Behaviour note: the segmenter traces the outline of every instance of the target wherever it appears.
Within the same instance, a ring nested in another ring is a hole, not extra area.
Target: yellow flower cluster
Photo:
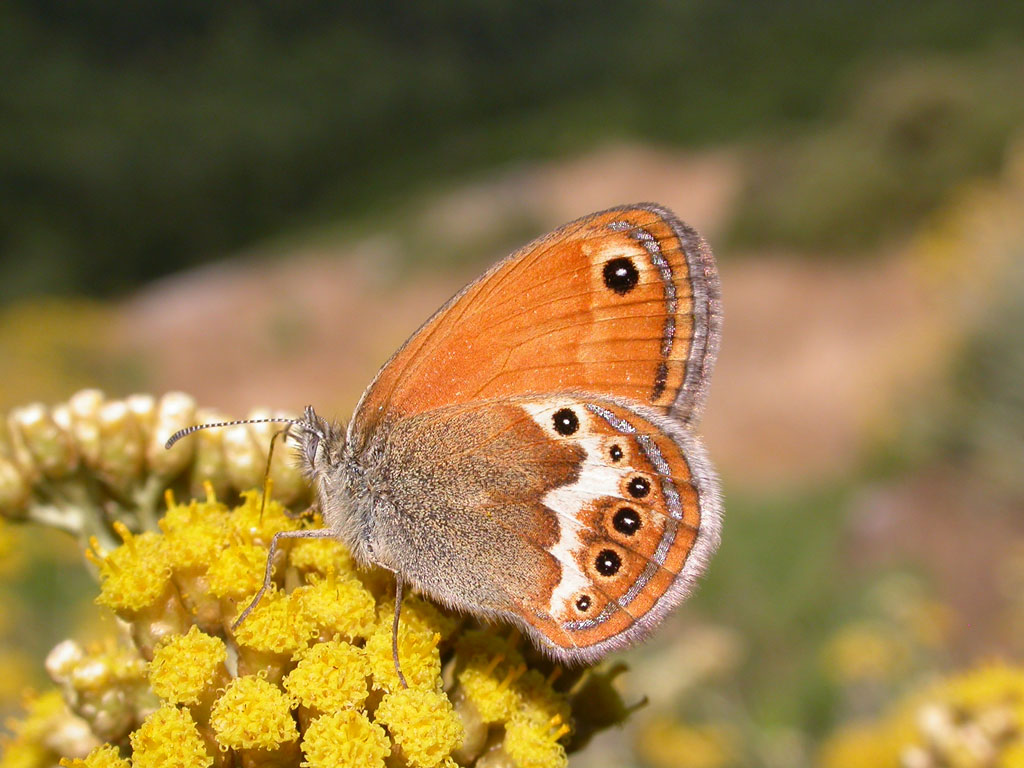
[[[834,735],[825,745],[820,763],[825,768],[1022,768],[1024,764],[1024,668],[1003,663],[990,663],[946,680],[900,704],[890,715],[878,722],[848,727]]]
[[[253,424],[203,431],[165,451],[164,442],[180,428],[226,418],[216,411],[198,409],[192,396],[172,392],[159,398],[140,394],[120,400],[108,399],[98,390],[82,390],[58,406],[48,407],[38,403],[12,410],[0,423],[0,517],[16,520],[30,520],[68,531],[84,540],[96,535],[107,548],[117,544],[110,535],[109,520],[114,517],[133,530],[155,530],[163,490],[171,485],[193,495],[202,492],[203,483],[211,483],[217,493],[226,494],[262,485],[271,438],[277,426],[272,424]],[[308,496],[308,487],[299,470],[282,456],[270,469],[277,496],[287,504]],[[270,412],[254,411],[250,418],[268,417]]]
[[[9,749],[0,768],[34,768],[53,765],[55,753],[73,768],[169,767],[192,768],[237,765],[268,765],[325,768],[401,766],[428,768],[480,765],[528,768],[557,768],[566,764],[566,746],[574,734],[573,706],[582,682],[576,674],[564,675],[520,643],[514,630],[476,627],[414,595],[404,599],[397,647],[408,689],[397,680],[392,652],[393,582],[386,572],[358,570],[343,545],[332,539],[286,539],[275,562],[273,587],[235,632],[231,627],[261,585],[273,534],[319,523],[293,518],[282,504],[248,491],[233,510],[221,503],[208,482],[205,499],[179,503],[167,491],[167,509],[156,531],[133,534],[123,524],[114,525],[123,542],[109,552],[94,538],[89,555],[101,577],[98,603],[116,612],[132,641],[85,649],[68,640],[52,652],[47,668],[63,695],[51,701],[88,736],[60,752],[39,746],[40,729],[22,728],[13,744],[23,751],[38,748],[39,759],[22,759]],[[625,711],[611,689],[603,697],[619,704],[613,716],[579,725],[587,733],[618,721]]]

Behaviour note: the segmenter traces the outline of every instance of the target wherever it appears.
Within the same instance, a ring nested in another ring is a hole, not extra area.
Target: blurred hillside
[[[948,183],[998,166],[1003,142],[1020,116],[1020,63],[1014,52],[1024,39],[1024,7],[1008,2],[856,2],[752,4],[736,0],[642,3],[599,0],[582,9],[504,0],[482,2],[345,4],[310,2],[284,4],[153,2],[144,6],[87,0],[69,5],[49,0],[15,0],[0,7],[0,300],[41,293],[111,294],[279,233],[368,219],[371,226],[422,190],[504,163],[575,153],[614,138],[687,146],[753,139],[766,144],[752,168],[748,206],[739,214],[735,233],[744,244],[768,237],[820,246],[869,242],[935,205]],[[863,92],[863,85],[919,59],[935,60]],[[792,135],[819,125],[836,126],[811,142],[793,143]],[[878,218],[862,227],[863,205]]]

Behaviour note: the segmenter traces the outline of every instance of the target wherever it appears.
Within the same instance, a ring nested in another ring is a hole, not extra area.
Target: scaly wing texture
[[[558,395],[525,402],[521,406],[550,439],[576,442],[584,452],[574,481],[547,491],[542,502],[558,520],[559,539],[547,550],[559,566],[559,581],[519,601],[520,619],[541,635],[554,654],[562,659],[589,661],[644,638],[690,591],[719,543],[721,508],[718,484],[700,441],[686,427],[650,409],[602,399]]]
[[[402,420],[385,432],[391,477],[390,496],[401,514],[388,538],[389,559],[414,585],[453,607],[514,620],[555,657],[565,662],[588,661],[643,638],[691,589],[717,545],[720,525],[719,487],[699,441],[685,425],[649,407],[585,393],[552,393],[541,396],[501,399],[441,408]]]
[[[349,440],[360,446],[383,418],[408,416],[448,405],[552,391],[586,391],[631,400],[690,423],[699,418],[718,345],[721,317],[718,279],[711,251],[699,235],[661,206],[647,204],[621,207],[584,217],[521,249],[468,286],[437,312],[383,367],[362,398],[349,428]]]

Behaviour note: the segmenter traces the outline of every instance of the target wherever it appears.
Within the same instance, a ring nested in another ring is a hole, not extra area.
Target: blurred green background
[[[647,645],[626,655],[632,671],[619,678],[631,698],[651,700],[627,725],[576,758],[577,764],[700,768],[883,765],[869,753],[837,756],[836,735],[929,681],[994,656],[1020,661],[1024,637],[1024,4],[1001,2],[595,2],[574,6],[523,1],[275,4],[13,0],[0,11],[0,407],[63,400],[78,387],[100,386],[113,395],[181,388],[232,414],[260,405],[347,413],[381,361],[450,294],[507,250],[573,217],[607,206],[650,198],[668,204],[709,238],[721,264],[726,314],[724,345],[703,430],[726,483],[727,515],[723,547],[698,595]],[[77,553],[50,534],[2,525],[0,540],[0,696],[9,712],[24,685],[41,683],[41,660],[51,645],[86,622],[91,583],[76,571]]]

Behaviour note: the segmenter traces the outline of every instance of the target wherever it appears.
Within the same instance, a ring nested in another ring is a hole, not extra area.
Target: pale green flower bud
[[[41,404],[33,404],[11,412],[11,432],[18,435],[34,463],[47,477],[56,479],[67,475],[77,467],[78,457],[70,436],[56,424],[47,408]]]
[[[21,422],[23,412],[33,407],[32,405],[27,408],[16,408],[9,413],[7,420],[8,449],[11,459],[19,468],[22,473],[29,481],[34,483],[40,475],[40,468],[36,463],[26,442],[23,432]]]
[[[246,490],[262,486],[266,465],[266,456],[245,424],[224,429],[222,443],[227,465],[227,471],[235,490]]]
[[[108,482],[123,490],[130,486],[140,475],[144,465],[144,450],[142,429],[124,401],[108,401],[101,406],[98,419],[100,439],[100,450],[98,468]]]
[[[157,416],[156,399],[154,396],[147,394],[135,393],[125,398],[125,403],[140,425],[147,440],[152,434]]]
[[[105,398],[101,391],[94,389],[87,389],[76,393],[67,401],[71,416],[71,433],[80,455],[88,466],[96,467],[99,463],[100,455],[100,436],[99,413]]]
[[[192,459],[196,449],[194,440],[179,440],[169,451],[165,447],[166,442],[177,430],[196,424],[196,402],[191,396],[178,392],[171,392],[161,397],[157,405],[153,429],[146,448],[146,460],[153,472],[165,477],[172,477],[183,471]]]
[[[27,512],[25,505],[31,494],[31,487],[29,481],[25,478],[20,469],[14,462],[4,456],[0,456],[0,515],[11,518],[23,518]]]
[[[203,482],[209,480],[218,496],[225,496],[231,486],[231,478],[228,472],[227,463],[223,445],[225,429],[206,429],[197,432],[185,440],[194,441],[194,457],[191,469],[191,479],[190,484],[193,495],[204,496]],[[196,412],[196,423],[201,424],[227,421],[230,417],[216,410],[204,409]]]
[[[289,443],[279,436],[275,443],[273,460],[270,470],[270,477],[273,483],[273,495],[286,504],[298,499],[306,490],[308,484],[294,459],[294,442]],[[276,423],[248,424],[249,429],[264,455],[268,454],[273,436],[284,428],[282,424]],[[292,415],[266,410],[254,410],[246,417],[253,419],[279,417],[290,418]]]

